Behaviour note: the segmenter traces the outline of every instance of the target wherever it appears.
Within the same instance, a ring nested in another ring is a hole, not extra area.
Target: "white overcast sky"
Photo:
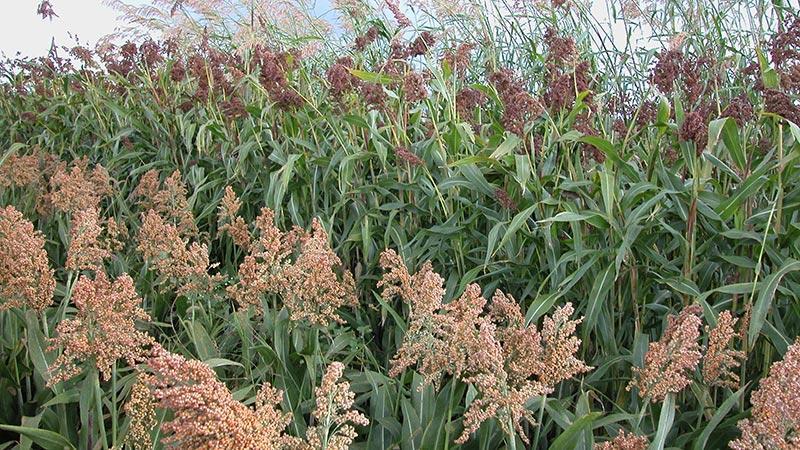
[[[110,8],[103,5],[101,0],[51,0],[54,10],[59,16],[47,21],[36,14],[39,0],[2,0],[0,19],[0,51],[11,58],[19,51],[25,56],[40,56],[46,54],[53,37],[59,45],[70,45],[74,43],[67,33],[71,32],[79,38],[82,43],[94,44],[99,38],[112,32],[117,24],[117,13]]]
[[[57,44],[71,46],[75,41],[68,36],[70,32],[78,37],[81,43],[93,46],[99,38],[113,32],[118,23],[116,12],[102,4],[102,0],[51,0],[55,11],[59,16],[49,20],[44,20],[35,13],[40,0],[0,0],[0,52],[11,58],[19,52],[24,56],[41,56],[46,54],[54,37]],[[607,22],[608,16],[603,6],[605,2],[601,0],[594,0],[592,4],[592,11],[598,18],[603,17]],[[321,12],[328,10],[329,0],[317,0],[317,10]],[[611,28],[615,38],[620,38],[624,32],[617,24]],[[146,0],[128,0],[128,3],[146,3]]]

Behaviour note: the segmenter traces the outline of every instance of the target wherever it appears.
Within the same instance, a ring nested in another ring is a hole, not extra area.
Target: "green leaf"
[[[743,387],[728,397],[718,409],[717,409],[712,418],[705,427],[700,435],[695,442],[694,449],[697,450],[701,450],[705,448],[708,440],[711,435],[728,413],[738,402],[745,390],[745,387]]]
[[[504,140],[490,156],[490,158],[497,160],[501,159],[504,156],[513,152],[519,145],[522,142],[521,139],[514,134],[509,133]]]
[[[211,358],[204,361],[205,364],[212,368],[224,366],[231,366],[244,367],[242,364],[228,359],[222,358]]]
[[[648,449],[651,450],[663,450],[667,435],[671,429],[674,421],[675,413],[675,404],[676,402],[674,393],[668,393],[661,406],[661,411],[656,434]]]
[[[622,159],[610,142],[604,139],[594,136],[582,136],[578,141],[593,146],[602,152],[617,166],[622,170],[629,179],[638,181],[638,177],[636,172],[631,165],[624,161]]]
[[[756,51],[759,63],[762,78],[762,82],[765,88],[770,89],[779,89],[779,77],[777,73],[773,68],[769,67],[769,64],[761,49],[757,47]]]
[[[728,220],[735,214],[739,206],[749,197],[759,190],[769,179],[758,171],[752,174],[736,189],[731,197],[726,201],[720,204],[715,210],[723,220]]]
[[[611,263],[594,281],[587,306],[586,315],[583,327],[586,334],[593,329],[599,313],[608,297],[608,294],[616,279],[615,264]]]
[[[8,425],[0,425],[0,429],[23,435],[31,439],[35,443],[46,450],[55,450],[74,449],[75,447],[64,437],[59,434],[52,431],[20,426]]]
[[[602,416],[602,412],[591,412],[582,416],[573,422],[553,441],[549,448],[553,450],[567,449],[572,450],[576,448],[576,442],[580,433],[587,429],[590,429],[592,423],[597,419]]]
[[[779,270],[768,277],[764,280],[765,286],[753,307],[748,335],[748,342],[752,348],[763,326],[770,307],[771,307],[775,292],[782,278],[789,272],[800,270],[800,261],[789,258],[784,263]]]
[[[580,212],[562,211],[554,216],[540,220],[538,223],[563,222],[582,221],[594,216],[598,216],[601,214],[594,212]]]
[[[495,252],[501,248],[508,240],[512,238],[517,231],[530,217],[536,208],[536,205],[533,205],[516,214],[514,218],[511,221],[503,237],[498,246],[494,251]]]
[[[371,72],[349,68],[348,67],[349,72],[354,76],[364,81],[374,83],[378,83],[387,85],[393,82],[393,78],[387,75]]]

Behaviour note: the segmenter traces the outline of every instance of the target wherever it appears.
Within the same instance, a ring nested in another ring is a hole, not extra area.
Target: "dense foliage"
[[[355,1],[337,5],[348,27],[334,35],[304,37],[276,32],[280,24],[269,23],[269,39],[243,40],[207,24],[191,33],[96,48],[53,48],[47,58],[8,60],[0,69],[0,380],[0,448],[420,448],[800,448],[800,239],[800,127],[800,20],[797,7],[783,2],[629,2],[611,12],[628,31],[621,46],[580,2],[527,4],[426,3],[410,21],[394,1],[372,10]],[[171,18],[195,2],[167,2]]]

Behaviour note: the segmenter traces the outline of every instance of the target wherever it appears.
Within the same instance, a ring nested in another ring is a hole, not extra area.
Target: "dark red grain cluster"
[[[408,48],[408,52],[409,56],[420,56],[425,54],[435,45],[436,39],[432,33],[428,31],[422,31],[419,35],[414,41],[412,41]]]
[[[784,92],[773,89],[769,89],[764,92],[765,111],[773,113],[797,124],[800,123],[800,111],[792,98]]]
[[[471,58],[471,53],[475,46],[469,43],[461,43],[457,48],[446,51],[442,59],[442,63],[447,65],[451,69],[453,73],[462,78],[465,76],[467,68],[469,67]]]
[[[730,117],[736,122],[739,127],[741,127],[747,122],[752,120],[755,118],[753,105],[746,93],[743,93],[732,98],[730,102],[722,112],[722,117]]]
[[[403,78],[403,91],[406,101],[413,103],[423,100],[428,96],[425,77],[420,72],[408,71]]]
[[[377,40],[378,34],[378,30],[376,26],[372,26],[363,34],[356,37],[354,46],[356,50],[361,51],[365,49],[371,44]]]
[[[456,111],[459,117],[475,125],[475,110],[486,103],[487,97],[479,90],[469,87],[465,87],[458,91],[456,95]]]
[[[326,71],[326,77],[330,87],[330,91],[333,96],[339,98],[359,86],[359,79],[351,74],[350,69],[353,68],[354,62],[351,57],[341,57]]]
[[[520,136],[524,134],[524,128],[526,124],[532,121],[543,112],[542,106],[525,88],[523,84],[510,69],[501,69],[489,75],[489,80],[494,86],[503,104],[503,109],[502,124],[508,130]]]
[[[686,114],[683,122],[679,130],[679,139],[682,141],[691,141],[695,143],[697,155],[700,155],[707,144],[708,132],[708,126],[705,114],[701,110],[696,110]]]

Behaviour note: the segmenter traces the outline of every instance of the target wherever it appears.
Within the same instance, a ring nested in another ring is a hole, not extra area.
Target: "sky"
[[[58,45],[75,45],[75,39],[69,36],[71,31],[82,43],[92,47],[98,39],[113,32],[118,25],[117,13],[108,6],[103,5],[102,0],[51,0],[55,11],[59,16],[51,20],[43,19],[35,13],[40,0],[4,0],[0,17],[0,53],[13,58],[18,51],[24,56],[41,56],[46,55],[53,38]],[[317,0],[315,10],[323,14],[330,0]],[[593,12],[598,15],[605,15],[604,8],[597,7],[605,2],[595,1],[593,5]],[[128,0],[128,3],[146,2],[146,0]],[[621,30],[614,30],[616,35]]]
[[[101,0],[51,0],[54,10],[59,16],[49,20],[44,20],[35,13],[40,0],[7,0],[2,2],[2,14],[0,14],[0,52],[9,57],[15,56],[18,51],[24,56],[41,56],[47,53],[53,38],[60,45],[73,45],[76,41],[68,36],[68,31],[75,33],[82,43],[94,44],[99,38],[112,32],[117,25],[117,13],[110,8],[103,5]]]

